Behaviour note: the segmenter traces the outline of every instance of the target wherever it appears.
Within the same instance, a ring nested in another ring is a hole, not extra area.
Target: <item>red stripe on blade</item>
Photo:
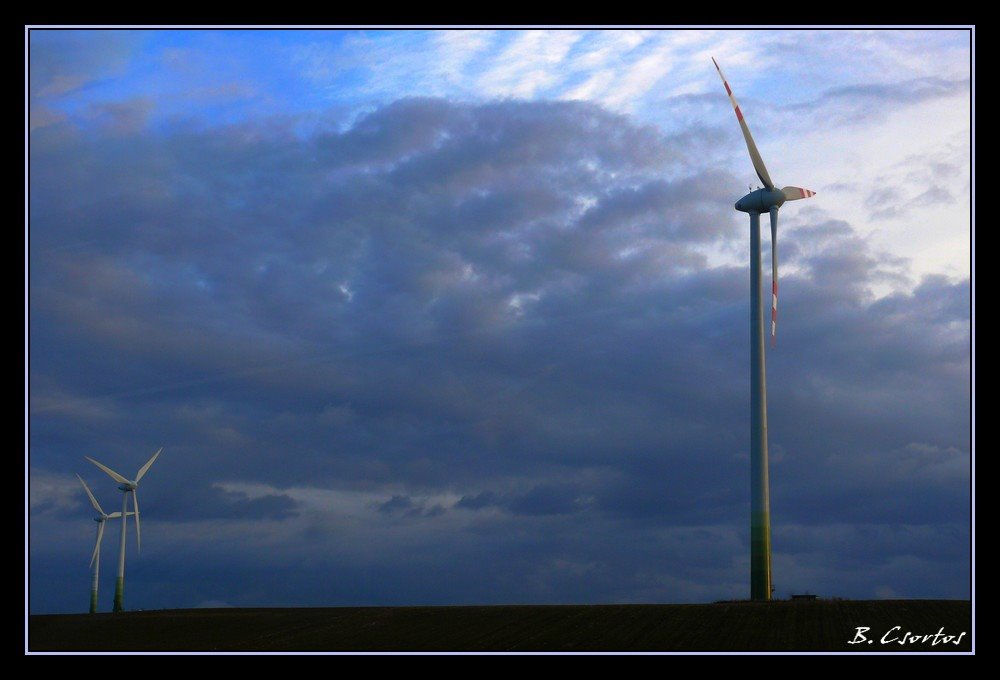
[[[735,107],[735,110],[738,120],[742,122],[743,120],[743,116],[741,112],[739,106]]]
[[[729,96],[732,96],[732,92],[727,82],[725,81],[724,80],[724,85]]]

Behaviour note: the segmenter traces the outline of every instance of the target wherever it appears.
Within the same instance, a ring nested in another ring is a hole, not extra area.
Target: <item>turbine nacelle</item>
[[[784,191],[776,188],[769,189],[762,188],[749,193],[737,201],[735,205],[735,210],[747,213],[757,213],[759,214],[768,213],[772,207],[780,207],[787,200]]]

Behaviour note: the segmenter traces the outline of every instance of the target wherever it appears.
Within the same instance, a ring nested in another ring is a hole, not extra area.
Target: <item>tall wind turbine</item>
[[[120,612],[124,610],[123,602],[124,577],[126,541],[127,514],[134,514],[137,537],[137,546],[141,552],[141,537],[140,518],[136,490],[139,482],[162,451],[162,446],[139,470],[134,480],[129,480],[97,461],[89,457],[84,457],[102,470],[114,480],[119,483],[119,488],[123,492],[122,522],[120,538],[120,546],[119,563],[114,600],[113,612]],[[128,499],[131,494],[135,513],[128,513]]]
[[[98,525],[96,541],[90,564],[93,568],[89,612],[92,614],[97,612],[100,558],[100,550],[102,542],[105,524],[107,520],[122,517],[122,512],[105,513],[87,485],[81,477],[76,475],[85,490],[93,507],[99,514],[94,520]]]
[[[778,210],[787,201],[809,198],[816,194],[811,190],[790,186],[777,189],[771,180],[742,113],[718,64],[713,57],[713,62],[722,80],[733,107],[744,137],[754,169],[764,186],[743,196],[735,205],[736,210],[748,213],[750,218],[751,298],[751,585],[751,600],[771,600],[771,544],[767,438],[766,380],[765,367],[763,313],[761,295],[761,268],[760,213],[769,213],[771,230],[772,276],[771,337],[774,344],[776,329],[778,280],[777,239]]]

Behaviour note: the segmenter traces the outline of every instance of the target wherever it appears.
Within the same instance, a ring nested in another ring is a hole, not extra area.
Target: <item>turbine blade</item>
[[[116,472],[95,460],[86,456],[84,457],[98,467],[116,481],[123,484],[128,484],[130,480],[128,480]]]
[[[89,566],[93,566],[95,560],[99,559],[100,547],[102,542],[105,523],[104,521],[100,521],[94,551]]]
[[[776,330],[778,287],[778,266],[777,243],[778,208],[774,205],[770,210],[771,240],[772,270],[772,297],[771,320],[771,335],[772,347],[776,344]]]
[[[138,482],[144,475],[151,466],[158,456],[162,451],[162,447],[153,454],[153,456],[140,469],[137,474],[135,482]]]
[[[141,554],[141,531],[139,510],[136,491],[134,488],[131,492],[133,502],[135,519],[137,536],[137,552]]]
[[[766,188],[771,189],[775,187],[771,180],[742,113],[736,101],[731,89],[722,72],[718,64],[713,57],[712,60],[723,82],[739,123],[741,127],[752,163],[759,177]]]
[[[85,490],[90,501],[95,510],[102,515],[104,515],[104,512],[96,499],[89,488],[81,477],[77,474],[76,476],[82,485]]]
[[[111,519],[120,518],[122,515],[120,511],[116,511],[106,516],[106,519]],[[133,513],[128,513],[131,514]]]
[[[817,192],[799,187],[787,186],[782,189],[786,201],[798,200],[813,197]]]

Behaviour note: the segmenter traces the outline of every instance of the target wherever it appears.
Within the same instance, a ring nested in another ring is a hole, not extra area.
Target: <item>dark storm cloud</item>
[[[239,519],[261,519],[260,542],[222,542],[207,548],[202,586],[179,586],[193,563],[176,556],[159,570],[163,606],[214,599],[247,603],[701,600],[742,596],[747,535],[747,275],[744,267],[710,266],[704,249],[744,249],[745,223],[730,208],[739,182],[710,166],[687,170],[684,143],[591,104],[505,101],[473,106],[432,99],[406,99],[376,110],[347,130],[303,137],[282,121],[213,128],[187,123],[157,133],[127,122],[83,133],[65,122],[46,125],[32,134],[30,287],[31,463],[39,475],[80,471],[84,454],[132,471],[159,445],[166,447],[143,488],[144,513],[175,533],[201,520],[218,522],[218,536]],[[841,551],[855,545],[870,565],[906,556],[953,566],[948,587],[917,579],[907,587],[926,596],[967,589],[969,413],[969,282],[928,276],[910,291],[873,299],[871,286],[905,274],[905,263],[872,249],[842,220],[790,229],[785,238],[778,348],[768,353],[775,516],[797,530],[776,534],[775,550],[795,564],[797,579],[836,583],[841,595],[870,596],[882,584],[853,573]],[[38,535],[38,580],[69,552]],[[70,535],[76,506],[55,504],[41,518]],[[932,551],[920,545],[944,530],[951,538]],[[245,574],[245,590],[213,575]],[[261,561],[285,559],[280,570],[260,570]],[[874,202],[885,210],[899,198],[889,193]]]

